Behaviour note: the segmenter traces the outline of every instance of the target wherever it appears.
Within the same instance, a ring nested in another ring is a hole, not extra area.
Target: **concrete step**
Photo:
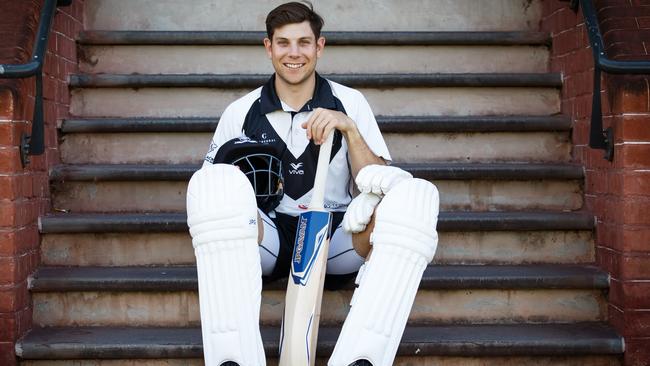
[[[498,365],[493,360],[509,359],[507,365],[522,365],[510,362],[513,356],[515,361],[529,360],[533,362],[523,364],[542,366],[554,365],[555,357],[563,357],[560,365],[613,365],[615,361],[580,364],[570,359],[597,355],[619,357],[624,349],[623,339],[608,326],[600,323],[585,323],[579,324],[529,325],[462,325],[407,327],[397,352],[402,365],[431,365],[427,361],[433,356],[441,357],[444,366],[459,365],[479,365],[469,357],[487,357],[480,365]],[[186,359],[203,357],[200,328],[70,327],[35,329],[16,345],[17,354],[22,360],[125,359],[144,359],[155,359],[166,358]],[[330,357],[339,333],[337,328],[322,327],[319,331],[317,356]],[[276,357],[280,331],[278,327],[262,327],[262,335],[266,356],[272,359]],[[450,357],[461,357],[471,363],[445,363]],[[537,363],[537,356],[549,363]],[[503,357],[493,359],[494,355]]]
[[[441,164],[419,165],[407,164],[400,166],[421,178],[431,178],[441,193],[441,209],[451,211],[548,210],[573,211],[582,208],[581,180],[583,171],[580,167],[567,165],[519,164],[453,164]],[[145,212],[184,211],[187,183],[191,175],[199,166],[193,165],[64,165],[53,168],[50,173],[53,183],[51,187],[52,201],[54,209],[74,212]]]
[[[356,74],[323,74],[327,79],[355,88],[379,88],[430,87],[562,87],[561,75],[556,73],[437,73],[433,74],[423,73],[384,73],[378,74],[362,73]],[[152,74],[140,75],[118,74],[76,74],[70,76],[69,86],[73,88],[147,88],[168,87],[191,88],[222,88],[226,89],[255,88],[265,83],[268,79],[270,74]]]
[[[425,272],[408,321],[414,325],[432,324],[503,323],[561,323],[605,320],[607,303],[602,293],[608,286],[609,275],[592,266],[529,265],[525,266],[429,266]],[[34,323],[41,326],[199,326],[200,320],[195,267],[91,267],[59,268],[40,268],[30,281],[34,304]],[[263,291],[260,322],[265,325],[280,325],[286,289],[286,278],[266,285]],[[324,291],[321,324],[328,325],[341,325],[347,314],[354,286],[351,282],[343,291]]]
[[[541,0],[493,0],[489,4],[470,0],[445,0],[425,1],[419,0],[408,6],[397,0],[364,1],[352,2],[338,0],[315,2],[315,9],[325,20],[324,31],[469,31],[494,31],[537,30],[542,11]],[[264,19],[269,11],[285,1],[279,0],[268,1],[256,0],[243,3],[231,2],[216,3],[208,0],[194,0],[190,3],[178,2],[167,0],[142,0],[137,2],[105,0],[89,0],[84,7],[85,28],[91,30],[162,30],[167,31],[220,30],[235,31],[264,30]]]
[[[358,89],[366,96],[376,115],[392,115],[396,116],[419,115],[448,115],[452,116],[467,115],[552,115],[560,112],[559,92],[556,88],[518,87],[437,87],[433,88],[415,87],[407,88],[402,87],[381,90],[366,88]],[[122,118],[141,117],[208,117],[220,114],[229,103],[248,93],[250,89],[185,88],[181,90],[169,87],[152,87],[136,89],[112,88],[104,87],[71,90],[71,114],[75,116],[94,117],[118,117]]]
[[[466,133],[383,133],[394,163],[421,163],[444,162],[484,163],[507,162],[568,163],[571,158],[571,146],[570,136],[564,132],[493,132],[489,133],[470,132]],[[213,133],[135,133],[81,133],[65,136],[60,146],[62,161],[67,164],[195,164],[202,162],[212,137]]]
[[[438,231],[505,231],[574,230],[592,230],[594,226],[594,217],[587,212],[441,212],[436,226]],[[165,232],[170,233],[187,231],[186,215],[182,213],[122,213],[98,214],[86,213],[82,214],[58,213],[39,217],[39,229],[42,234],[59,233],[142,233]]]
[[[568,231],[548,230],[546,231],[482,231],[470,232],[452,231],[439,233],[439,244],[433,263],[440,264],[512,264],[543,263],[591,263],[595,261],[594,247],[591,230],[574,230]],[[41,260],[43,265],[54,266],[136,266],[159,265],[194,265],[195,259],[190,237],[187,232],[180,233],[73,233],[47,234],[42,237],[41,246]]]
[[[506,356],[498,357],[494,356],[486,357],[430,356],[419,357],[415,356],[397,356],[392,365],[397,366],[428,366],[432,365],[441,366],[519,366],[523,365],[530,366],[620,366],[621,362],[618,355],[600,355],[596,356]],[[192,359],[129,359],[111,360],[107,359],[87,360],[25,360],[19,363],[23,366],[66,366],[72,364],[79,366],[197,366],[204,365],[203,359],[198,358]],[[326,366],[328,359],[324,357],[320,357],[316,359],[316,366]],[[270,366],[278,366],[278,359],[269,359],[266,364]]]
[[[564,115],[542,116],[508,116],[504,115],[490,116],[384,116],[378,115],[376,119],[380,128],[383,133],[400,133],[473,132],[540,132],[571,131],[571,119]],[[61,122],[60,131],[66,134],[74,133],[169,132],[213,132],[218,125],[219,117],[163,118],[71,118],[65,119]]]
[[[433,263],[446,264],[516,264],[539,263],[589,263],[595,261],[592,237],[593,219],[590,215],[579,213],[518,212],[502,213],[442,213],[438,227],[441,240]],[[63,266],[130,266],[153,265],[183,265],[194,264],[194,254],[183,214],[60,214],[45,216],[40,219],[41,230],[44,234],[41,245],[43,265]]]
[[[427,160],[488,161],[510,159],[521,161],[525,159],[547,161],[568,161],[570,146],[565,132],[571,130],[570,120],[563,116],[377,116],[378,123],[393,150],[394,160],[411,162]],[[106,162],[111,163],[140,162],[169,163],[169,146],[179,146],[173,160],[191,163],[200,161],[218,121],[218,117],[202,118],[79,118],[64,120],[60,131],[76,136],[67,135],[62,145],[64,162],[77,164]],[[196,144],[194,133],[201,133],[206,145]],[[492,149],[483,148],[492,141]],[[485,141],[473,141],[481,138]],[[436,149],[430,148],[434,144]]]
[[[349,74],[334,76],[337,80],[360,89],[368,99],[376,114],[400,116],[411,115],[549,115],[559,113],[559,91],[555,88],[561,85],[560,74]],[[71,75],[71,86],[77,88],[72,91],[71,110],[72,115],[90,117],[206,117],[219,115],[229,103],[262,84],[267,79],[267,75],[86,75]],[[175,88],[183,88],[182,92]]]
[[[447,32],[423,31],[346,31],[337,31],[331,32],[325,31],[320,34],[327,39],[326,44],[339,46],[366,45],[402,46],[409,45],[431,46],[446,45],[550,45],[552,39],[548,33],[535,31],[514,31],[510,32],[502,31],[495,32],[487,31],[470,32],[462,31]],[[79,44],[84,46],[105,45],[210,45],[260,45],[261,40],[266,36],[266,31],[119,31],[87,30],[80,33],[77,40]]]
[[[536,32],[336,32],[323,35],[327,38],[326,57],[319,59],[318,68],[321,73],[392,73],[407,72],[430,73],[453,72],[548,72],[549,53],[548,49],[549,39],[548,34]],[[79,41],[83,46],[81,53],[80,71],[85,73],[160,74],[191,74],[212,73],[221,74],[272,73],[273,69],[261,44],[266,32],[196,32],[90,31],[82,34]],[[350,60],[373,60],[373,62],[350,62]]]

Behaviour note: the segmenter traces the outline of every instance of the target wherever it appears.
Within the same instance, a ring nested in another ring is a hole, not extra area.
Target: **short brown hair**
[[[279,28],[285,25],[290,24],[301,23],[305,21],[309,21],[312,30],[317,40],[320,36],[321,30],[324,24],[324,20],[313,10],[313,5],[307,1],[303,2],[290,2],[281,5],[270,11],[266,19],[266,25],[267,35],[269,39],[272,39],[275,29]]]

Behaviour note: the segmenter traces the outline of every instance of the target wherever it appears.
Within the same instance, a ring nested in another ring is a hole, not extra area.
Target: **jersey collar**
[[[316,74],[316,83],[313,97],[297,112],[305,112],[310,111],[316,108],[336,109],[336,104],[334,95],[328,81],[317,73]],[[284,109],[275,89],[275,75],[274,73],[264,85],[261,92],[260,103],[260,113],[265,114]]]

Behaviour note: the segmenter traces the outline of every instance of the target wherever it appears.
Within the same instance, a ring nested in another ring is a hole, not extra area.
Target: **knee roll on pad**
[[[392,365],[423,273],[428,263],[433,259],[437,246],[438,239],[435,227],[437,223],[439,201],[438,192],[435,186],[426,181],[418,179],[409,179],[400,183],[389,191],[377,208],[375,229],[371,235],[373,250],[371,255],[359,277],[359,286],[354,292],[350,310],[328,365],[333,366],[347,366],[358,360],[367,360],[375,366],[387,366]]]
[[[204,167],[195,173],[189,183],[187,195],[187,206],[188,224],[197,261],[197,271],[199,286],[199,298],[205,365],[219,365],[230,362],[245,366],[266,365],[259,324],[262,285],[260,257],[257,242],[257,211],[255,195],[247,178],[233,165],[217,164]]]

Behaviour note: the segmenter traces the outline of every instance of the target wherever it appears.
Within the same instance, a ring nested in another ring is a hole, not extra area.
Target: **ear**
[[[268,38],[264,38],[263,42],[269,59],[272,57],[272,41]]]
[[[317,57],[321,57],[323,50],[325,46],[326,40],[323,36],[319,37],[316,43],[317,43]]]

